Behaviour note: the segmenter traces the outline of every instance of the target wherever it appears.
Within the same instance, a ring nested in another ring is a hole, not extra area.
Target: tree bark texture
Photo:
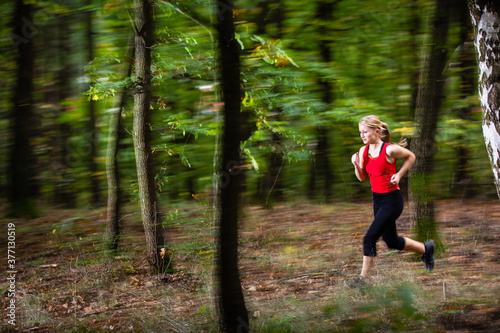
[[[232,0],[219,0],[217,4],[217,25],[219,53],[219,61],[224,107],[224,126],[222,138],[222,150],[219,193],[220,214],[219,227],[219,248],[217,274],[218,302],[221,330],[227,332],[249,332],[249,320],[241,285],[238,264],[238,228],[240,199],[244,177],[241,160],[242,123],[241,104],[241,93],[239,44],[235,38],[235,29],[233,19],[233,13],[234,5]]]
[[[482,126],[486,147],[490,160],[494,177],[494,181],[497,189],[497,193],[500,199],[500,3],[495,0],[469,0],[469,8],[475,32],[475,38],[474,43],[476,51],[479,70],[478,88],[481,105],[483,109],[483,121]]]
[[[13,23],[14,29],[11,36],[16,54],[17,70],[17,81],[13,97],[13,112],[12,123],[13,143],[11,147],[9,169],[9,176],[10,180],[9,189],[10,215],[17,217],[35,217],[37,213],[34,191],[35,181],[35,159],[31,140],[33,133],[34,116],[33,103],[33,73],[34,63],[33,42],[31,33],[27,26],[33,19],[33,6],[21,0],[17,0]]]
[[[107,248],[111,250],[116,250],[118,247],[120,232],[120,192],[121,194],[120,188],[119,167],[117,159],[120,137],[119,131],[120,132],[122,116],[122,105],[110,118],[108,138],[108,144],[106,162],[106,169],[108,189],[107,207],[106,236]]]
[[[430,49],[428,55],[424,57],[421,71],[420,82],[415,115],[416,134],[411,141],[411,150],[416,154],[416,160],[409,172],[409,180],[410,216],[411,220],[416,226],[418,239],[423,240],[433,238],[439,245],[436,222],[434,216],[434,203],[431,192],[430,175],[433,169],[433,163],[437,123],[440,110],[445,79],[443,74],[447,60],[447,41],[449,22],[449,0],[437,0],[430,40]]]
[[[153,32],[154,34],[152,11],[152,4],[150,0],[134,0],[135,22],[136,33],[135,38],[135,72],[136,76],[134,102],[133,136],[142,218],[144,227],[146,244],[146,258],[151,268],[160,272],[165,270],[165,258],[161,258],[160,247],[164,245],[164,238],[162,229],[159,204],[157,198],[153,167],[153,157],[151,149],[150,111],[152,89],[151,84],[151,51],[153,44]]]

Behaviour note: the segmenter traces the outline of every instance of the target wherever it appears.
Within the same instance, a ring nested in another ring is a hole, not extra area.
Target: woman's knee
[[[394,239],[384,239],[389,249],[393,249],[401,251],[404,249],[405,245],[405,241],[403,237],[398,237]]]

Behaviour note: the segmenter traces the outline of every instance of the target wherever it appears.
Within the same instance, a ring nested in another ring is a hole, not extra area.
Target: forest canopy
[[[242,145],[247,171],[246,196],[253,202],[268,204],[278,199],[290,199],[305,195],[314,200],[357,200],[368,196],[354,178],[349,156],[360,147],[357,124],[362,115],[375,114],[390,125],[395,142],[402,137],[412,138],[416,130],[414,123],[415,99],[422,59],[429,47],[430,23],[434,7],[431,1],[394,1],[368,1],[361,6],[353,1],[239,1],[233,13],[236,27],[235,37],[241,48],[242,111],[247,117],[248,138]],[[123,107],[118,157],[124,200],[139,201],[132,141],[132,98],[124,98],[124,105],[119,105],[124,94],[131,97],[136,71],[126,76],[130,61],[130,37],[133,32],[133,3],[126,1],[60,1],[25,1],[31,8],[31,19],[22,16],[19,35],[12,30],[17,1],[7,1],[2,7],[2,79],[4,88],[1,93],[2,143],[0,147],[0,166],[7,171],[13,155],[13,102],[16,84],[16,57],[20,48],[30,44],[33,68],[31,113],[28,132],[24,133],[31,149],[29,187],[33,197],[54,206],[60,205],[85,207],[98,205],[106,195],[105,158],[108,146],[110,117]],[[221,108],[214,22],[214,1],[154,1],[154,31],[152,58],[151,143],[154,154],[156,186],[162,201],[172,203],[209,193],[212,189],[213,162],[220,125]],[[477,96],[475,60],[470,20],[458,3],[452,6],[447,45],[449,55],[444,73],[445,81],[435,140],[435,169],[431,176],[435,198],[460,197],[466,195],[494,196],[490,169],[481,132],[481,111]],[[2,198],[8,198],[9,172],[3,172],[1,178]],[[318,7],[329,5],[330,12],[326,17]]]

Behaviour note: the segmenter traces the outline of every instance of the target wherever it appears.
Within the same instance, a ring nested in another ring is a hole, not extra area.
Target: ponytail
[[[383,122],[381,122],[381,124],[379,128],[380,130],[380,137],[382,141],[386,143],[390,143],[391,139],[391,135],[387,124]]]
[[[397,144],[402,147],[404,148],[408,146],[408,143],[406,138],[404,137],[402,138],[401,138]]]

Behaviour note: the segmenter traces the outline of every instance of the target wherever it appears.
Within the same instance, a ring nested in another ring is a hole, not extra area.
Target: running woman
[[[396,220],[402,213],[404,204],[402,195],[399,188],[399,182],[415,160],[415,155],[409,150],[405,148],[406,142],[402,141],[397,144],[390,144],[391,136],[387,124],[380,121],[379,117],[371,115],[361,119],[359,123],[360,136],[365,145],[352,156],[351,160],[355,168],[356,177],[362,182],[369,176],[373,194],[374,220],[363,238],[363,263],[360,278],[356,279],[354,285],[361,285],[366,284],[366,279],[374,266],[377,254],[376,243],[381,236],[390,249],[404,250],[420,254],[427,270],[431,271],[434,266],[434,244],[432,240],[423,243],[397,235]],[[398,172],[396,166],[396,160],[404,160]]]

